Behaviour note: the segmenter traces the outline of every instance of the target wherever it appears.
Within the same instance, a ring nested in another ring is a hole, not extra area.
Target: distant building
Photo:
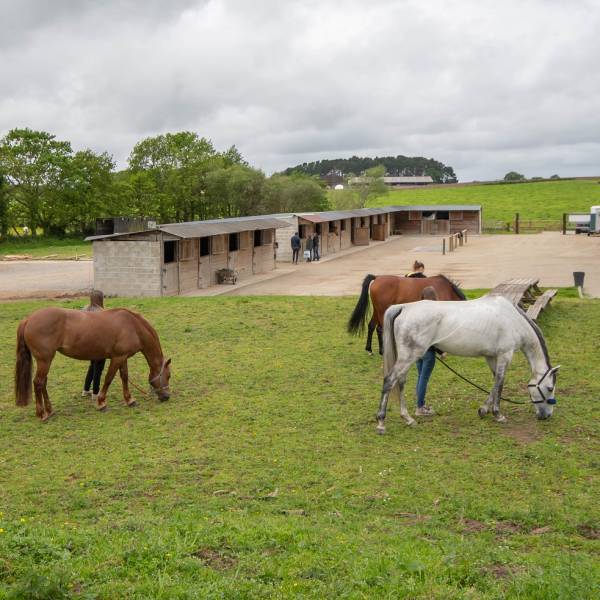
[[[415,186],[433,184],[434,182],[431,176],[383,176],[383,182],[390,187]],[[349,185],[357,185],[365,182],[365,177],[356,177],[349,180]]]

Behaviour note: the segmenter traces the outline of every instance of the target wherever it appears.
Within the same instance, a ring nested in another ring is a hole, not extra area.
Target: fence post
[[[562,234],[565,235],[566,235],[567,220],[567,213],[563,213],[562,222]]]
[[[442,241],[442,254],[445,255],[446,253],[446,241],[445,236]]]
[[[519,228],[520,230],[520,218],[519,213],[516,213],[515,216],[515,234],[519,234],[520,233]]]
[[[466,245],[468,241],[467,235],[468,237],[468,231],[469,230],[465,229],[463,230],[464,242]]]

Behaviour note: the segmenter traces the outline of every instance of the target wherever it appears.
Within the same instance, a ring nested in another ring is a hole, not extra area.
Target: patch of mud
[[[476,520],[470,519],[463,519],[460,523],[466,532],[473,533],[480,532],[487,529],[487,525],[484,523]]]
[[[497,579],[507,579],[513,576],[514,572],[513,568],[505,565],[497,564],[489,565],[480,569],[484,574],[488,574]]]
[[[521,530],[521,526],[517,523],[510,521],[499,521],[495,527],[497,534],[506,534],[519,533]]]
[[[539,431],[536,426],[537,424],[533,415],[531,415],[531,421],[521,423],[510,420],[497,429],[520,444],[528,445],[539,440],[541,436]]]
[[[217,571],[224,571],[230,569],[235,566],[238,562],[236,558],[230,555],[211,548],[202,548],[192,553],[192,556],[201,560],[204,564]]]
[[[597,540],[600,539],[600,529],[592,526],[588,524],[582,524],[577,527],[578,534],[587,539]]]

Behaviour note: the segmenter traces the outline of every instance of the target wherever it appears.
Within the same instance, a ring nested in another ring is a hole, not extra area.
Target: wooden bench
[[[539,279],[521,278],[513,278],[498,285],[489,292],[489,295],[500,295],[505,297],[511,301],[514,305],[517,305],[526,310],[529,305],[535,303],[536,297],[542,293],[538,286]]]
[[[545,309],[556,294],[558,290],[554,289],[549,289],[544,292],[540,295],[532,305],[527,309],[527,314],[531,319],[536,320],[541,312]]]

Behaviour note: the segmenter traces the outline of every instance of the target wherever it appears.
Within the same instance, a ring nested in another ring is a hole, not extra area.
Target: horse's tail
[[[31,400],[32,394],[32,355],[25,341],[24,333],[27,320],[23,320],[19,325],[17,331],[16,363],[15,366],[15,394],[17,406],[27,406]]]
[[[370,285],[377,277],[369,273],[363,280],[361,294],[350,318],[347,325],[348,332],[355,335],[362,334],[364,330],[367,319],[367,311],[369,304],[369,289]]]
[[[397,357],[396,338],[395,340],[394,325],[397,318],[401,313],[404,306],[401,305],[392,306],[387,309],[384,316],[383,335],[383,349],[384,375],[387,375],[392,369]]]

